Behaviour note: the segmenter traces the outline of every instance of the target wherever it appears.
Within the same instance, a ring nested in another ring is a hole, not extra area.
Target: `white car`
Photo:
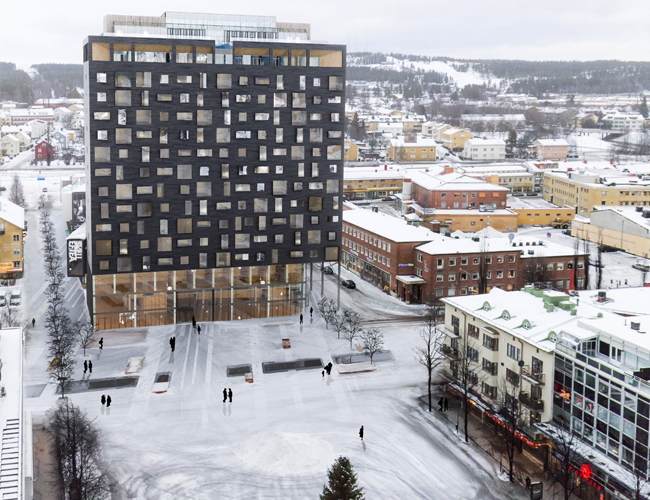
[[[6,292],[2,291],[4,292],[0,292],[0,307],[2,307],[6,306],[7,303]]]
[[[12,291],[10,297],[10,302],[9,302],[11,306],[17,306],[21,304],[21,292],[19,291]]]

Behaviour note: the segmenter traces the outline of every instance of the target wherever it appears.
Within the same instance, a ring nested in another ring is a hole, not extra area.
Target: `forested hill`
[[[77,89],[83,88],[83,66],[79,64],[41,64],[33,65],[27,72],[19,69],[12,63],[0,62],[0,100],[9,100],[31,104],[37,99],[42,98],[81,97]]]
[[[492,60],[476,60],[397,54],[371,53],[349,53],[347,80],[363,80],[376,82],[403,83],[409,79],[407,74],[421,75],[421,83],[452,83],[461,88],[467,85],[497,86],[502,91],[535,95],[547,93],[597,93],[602,94],[639,92],[650,89],[650,62],[620,61],[533,61],[496,59]]]

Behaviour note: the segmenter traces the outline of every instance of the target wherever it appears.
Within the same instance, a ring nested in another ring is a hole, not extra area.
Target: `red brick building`
[[[504,209],[506,205],[506,200],[509,189],[463,174],[451,172],[451,167],[447,167],[443,175],[431,175],[425,172],[412,172],[411,200],[424,208],[437,209],[478,209],[482,206],[492,205],[495,209]]]
[[[487,291],[493,287],[509,290],[519,290],[530,282],[542,287],[564,291],[569,288],[584,289],[584,255],[574,256],[573,249],[530,237],[516,237],[512,240],[493,234],[482,242],[477,237],[458,239],[444,236],[421,227],[412,226],[397,218],[360,209],[343,211],[343,230],[342,265],[365,280],[407,302],[417,303],[452,296],[478,293],[482,282]],[[486,259],[481,280],[480,258]]]

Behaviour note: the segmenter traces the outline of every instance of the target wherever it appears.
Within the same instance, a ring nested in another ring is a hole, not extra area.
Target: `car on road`
[[[341,280],[341,285],[349,289],[355,289],[356,287],[356,285],[354,281],[350,280],[343,280],[342,282]]]
[[[572,159],[578,159],[579,157],[579,155],[577,154],[569,154],[568,153],[567,158]]]
[[[513,193],[512,196],[517,197],[524,197],[525,195],[525,193],[521,192],[515,192],[517,193]]]
[[[538,193],[536,192],[530,192],[526,193],[526,196],[535,197],[533,196],[538,196]]]
[[[332,275],[334,274],[333,269],[329,266],[325,266],[322,270],[323,273],[327,275]]]
[[[6,306],[7,302],[6,297],[6,292],[0,292],[0,307],[2,307]]]
[[[10,300],[9,304],[13,306],[17,306],[21,304],[21,292],[19,291],[12,291],[10,296]]]

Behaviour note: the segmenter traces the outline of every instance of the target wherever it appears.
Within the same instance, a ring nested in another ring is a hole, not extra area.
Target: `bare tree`
[[[431,393],[432,381],[432,375],[434,371],[444,360],[444,355],[442,351],[442,347],[445,339],[445,334],[437,328],[437,323],[440,316],[437,311],[440,310],[435,306],[429,306],[420,331],[420,336],[423,341],[423,345],[414,349],[418,358],[419,363],[425,367],[427,371],[428,379],[427,387],[428,391],[428,404],[429,412],[432,412],[432,397]]]
[[[24,208],[25,204],[25,200],[23,191],[23,187],[19,177],[16,173],[13,178],[13,182],[11,186],[10,195],[10,201],[15,204]]]
[[[478,280],[478,293],[483,294],[487,293],[488,281],[488,266],[487,261],[488,257],[487,246],[487,239],[482,237],[481,238],[479,247],[480,249],[479,257]]]
[[[603,232],[602,228],[599,228],[598,233],[599,233],[598,237],[597,254],[595,266],[596,266],[596,289],[600,290],[602,285],[603,272],[604,266],[602,258],[602,254],[604,246],[603,241]]]
[[[362,319],[360,315],[357,313],[348,309],[343,312],[344,320],[344,338],[350,342],[350,349],[352,349],[353,341],[360,336],[362,330],[361,323]]]
[[[577,450],[578,445],[578,441],[574,434],[560,427],[554,425],[547,431],[554,443],[555,456],[551,468],[551,472],[555,481],[562,486],[564,493],[564,499],[569,500],[573,493],[578,487],[574,470],[575,465],[580,462],[581,458]]]
[[[590,258],[591,252],[590,246],[590,242],[585,238],[583,242],[584,266],[584,281],[583,290],[589,290],[590,266],[591,262]],[[575,288],[578,289],[577,285],[578,279],[577,273],[578,269],[576,267],[575,274],[576,272],[575,281]]]
[[[324,321],[326,325],[327,330],[329,325],[336,315],[336,302],[331,299],[321,298],[321,300],[317,302],[317,311]]]
[[[84,353],[84,358],[86,355],[86,348],[90,347],[91,342],[94,331],[93,323],[88,320],[81,320],[72,324],[72,329],[80,344],[83,349]]]
[[[544,284],[550,280],[546,263],[543,258],[539,256],[534,257],[526,260],[526,265],[524,269],[524,277],[527,283],[535,285],[536,284]]]
[[[99,433],[94,424],[81,409],[67,400],[59,400],[56,407],[48,412],[50,430],[54,439],[60,471],[65,483],[66,489],[71,500],[100,500],[110,497],[110,481],[101,461],[101,449]]]
[[[520,381],[517,375],[517,379],[508,379],[505,377],[501,380],[497,391],[497,404],[500,408],[500,412],[504,420],[505,425],[502,436],[505,442],[508,465],[509,478],[510,482],[514,482],[513,474],[514,472],[514,461],[515,451],[517,447],[517,439],[516,435],[522,423],[523,412],[519,401],[520,385]]]
[[[335,310],[335,314],[332,316],[331,323],[333,328],[337,333],[337,338],[340,339],[341,332],[343,332],[345,328],[345,311],[348,309],[345,309],[343,313],[339,314]]]
[[[639,457],[637,458],[634,465],[630,464],[629,465],[630,470],[627,471],[625,475],[627,482],[632,488],[633,500],[644,500],[648,498],[650,493],[650,479],[644,469],[644,465]]]
[[[479,358],[475,343],[467,338],[467,334],[463,337],[462,335],[457,338],[452,338],[449,345],[443,345],[443,353],[450,357],[449,374],[450,380],[455,383],[461,393],[463,400],[463,410],[465,441],[469,442],[468,428],[469,408],[469,404],[470,395],[480,383],[479,370]]]
[[[381,352],[384,346],[384,338],[382,333],[376,328],[372,328],[361,332],[360,336],[363,343],[363,349],[370,357],[371,365],[373,362],[373,358],[376,353]]]

